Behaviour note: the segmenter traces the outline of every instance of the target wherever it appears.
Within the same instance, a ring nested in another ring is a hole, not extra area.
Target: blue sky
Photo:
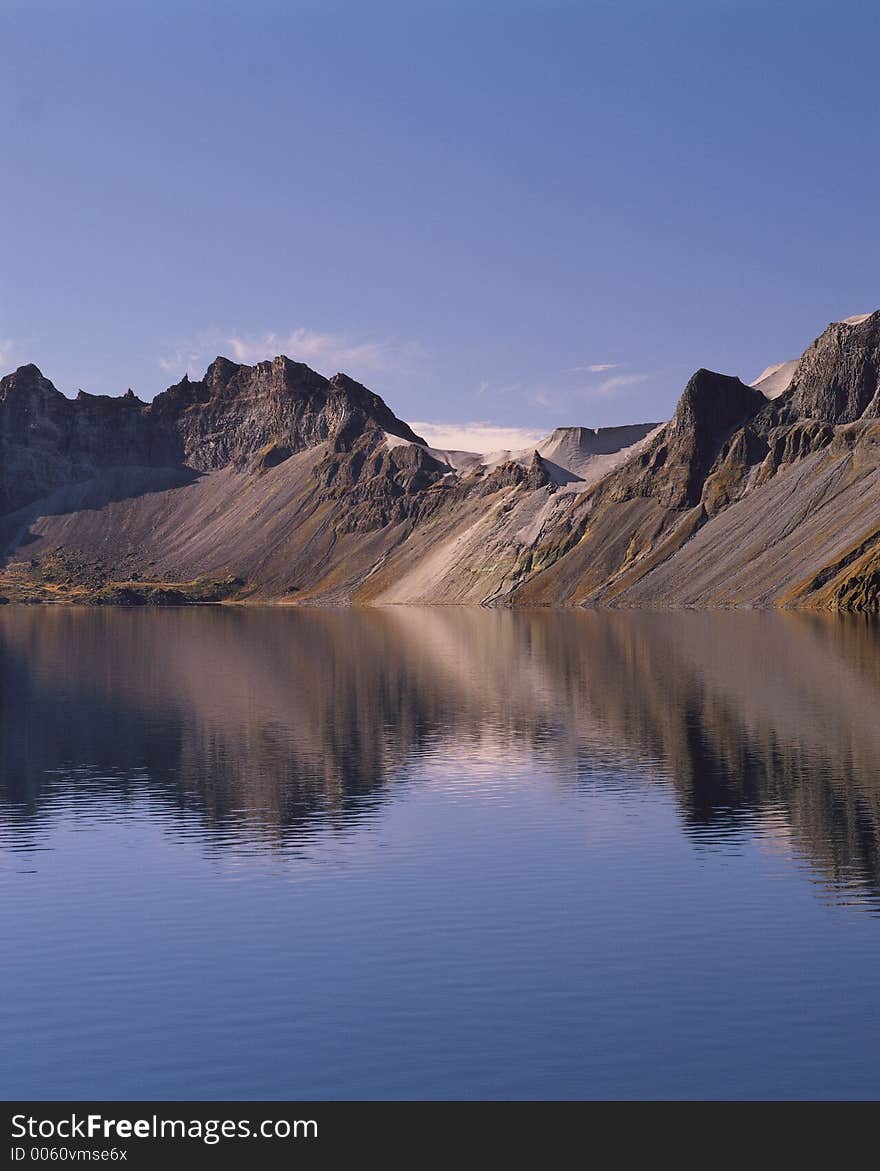
[[[701,365],[753,379],[766,364],[796,355],[831,320],[880,306],[878,56],[880,8],[869,3],[565,2],[215,2],[0,2],[4,99],[0,106],[0,363],[4,371],[32,360],[65,392],[153,394],[222,353],[248,362],[283,351],[329,374],[343,368],[384,395],[397,412],[412,420],[545,431],[564,423],[599,425],[667,417],[688,375]]]

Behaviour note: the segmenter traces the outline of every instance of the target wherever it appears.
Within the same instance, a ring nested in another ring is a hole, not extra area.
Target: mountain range
[[[670,420],[610,428],[562,427],[529,450],[477,453],[433,449],[371,391],[342,373],[329,379],[284,356],[249,367],[218,357],[199,381],[184,379],[146,404],[135,396],[62,395],[35,365],[26,365],[0,381],[0,597],[12,601],[154,603],[237,601],[340,605],[406,603],[647,607],[799,607],[875,611],[880,603],[880,315],[879,311],[830,324],[798,360],[769,367],[754,384],[701,368],[690,378]]]

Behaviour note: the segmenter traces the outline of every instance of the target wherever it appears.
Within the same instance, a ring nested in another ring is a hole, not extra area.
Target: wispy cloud
[[[600,376],[625,368],[626,363],[614,362],[598,362],[572,368],[565,373],[583,375],[575,384],[570,378],[559,387],[541,388],[532,391],[529,400],[533,405],[558,411],[565,408],[570,409],[573,402],[586,396],[592,398],[605,398],[612,397],[629,388],[645,382],[651,377],[647,373],[619,373],[604,377]]]
[[[507,427],[483,421],[461,423],[411,422],[412,429],[427,441],[429,446],[443,450],[452,450],[485,453],[504,450],[518,450],[534,446],[537,442],[546,437],[546,433],[525,428]]]
[[[593,363],[595,364],[580,365],[570,369],[567,373],[599,373],[618,368],[621,363]]]
[[[11,368],[16,347],[16,342],[12,339],[0,339],[0,374],[8,372]]]
[[[626,388],[643,383],[648,380],[649,374],[632,374],[630,375],[618,375],[604,380],[595,387],[591,388],[591,394],[601,397],[611,397]]]
[[[160,358],[159,365],[168,375],[181,375],[185,372],[192,377],[201,377],[206,367],[218,353],[249,365],[284,354],[297,361],[303,362],[328,375],[342,370],[355,376],[367,376],[385,372],[413,359],[420,350],[416,345],[385,340],[354,338],[347,334],[317,331],[303,326],[288,332],[267,331],[259,334],[250,334],[212,330],[201,333]]]
[[[228,339],[234,357],[239,362],[251,364],[282,353],[311,365],[337,369],[347,367],[378,371],[386,368],[394,348],[389,342],[371,340],[356,341],[340,334],[320,332],[301,327],[285,335],[270,332],[260,336],[233,336]]]

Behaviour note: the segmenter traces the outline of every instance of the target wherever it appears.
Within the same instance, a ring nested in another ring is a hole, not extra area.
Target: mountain
[[[880,312],[829,326],[799,360],[788,389],[768,402],[757,388],[702,370],[689,381],[673,419],[641,454],[577,498],[563,524],[548,525],[528,557],[534,570],[513,592],[512,601],[521,604],[608,604],[624,606],[809,606],[839,609],[876,609],[880,600],[880,447],[880,427],[875,419],[880,335]]]
[[[0,470],[0,512],[6,513],[61,486],[86,482],[111,469],[186,468],[205,472],[230,465],[241,471],[254,459],[277,464],[293,453],[316,446],[334,436],[359,434],[370,424],[407,440],[423,443],[377,396],[343,374],[327,380],[305,366],[283,357],[248,368],[217,357],[199,383],[185,378],[145,405],[130,392],[120,398],[79,393],[74,401],[64,396],[31,364],[0,380],[2,464]]]
[[[637,444],[646,438],[659,425],[651,424],[637,424],[607,428],[567,427],[558,428],[536,446],[536,450],[546,466],[555,468],[559,483],[577,482],[584,484],[594,482],[625,460]]]
[[[701,369],[688,381],[671,421],[612,428],[560,427],[530,450],[496,453],[447,452],[431,448],[374,393],[341,373],[329,379],[284,356],[249,367],[217,357],[199,382],[185,378],[146,404],[133,395],[65,397],[32,365],[0,379],[0,595],[12,600],[170,602],[229,600],[329,604],[437,603],[452,604],[667,606],[797,606],[877,610],[880,591],[880,312],[832,323],[797,362],[770,367],[751,387],[736,378]]]

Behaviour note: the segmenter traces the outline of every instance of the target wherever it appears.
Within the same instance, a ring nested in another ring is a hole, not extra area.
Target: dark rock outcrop
[[[88,395],[81,390],[75,400],[68,399],[33,365],[27,365],[0,380],[0,514],[9,512],[65,484],[87,480],[97,472],[111,467],[164,466],[178,462],[181,449],[172,437],[160,434],[151,422],[148,407],[131,393],[118,397]]]
[[[337,531],[366,533],[391,525],[423,518],[434,506],[427,490],[440,484],[450,471],[449,467],[440,461],[421,443],[407,443],[389,449],[381,429],[369,424],[358,437],[351,440],[345,427],[324,458],[315,468],[313,474],[320,499],[338,501],[345,504],[344,515],[336,525]]]
[[[666,451],[665,463],[669,485],[668,503],[674,507],[688,507],[699,503],[705,481],[722,448],[734,430],[739,428],[765,405],[766,401],[761,393],[736,378],[701,369],[689,381],[662,438]]]

